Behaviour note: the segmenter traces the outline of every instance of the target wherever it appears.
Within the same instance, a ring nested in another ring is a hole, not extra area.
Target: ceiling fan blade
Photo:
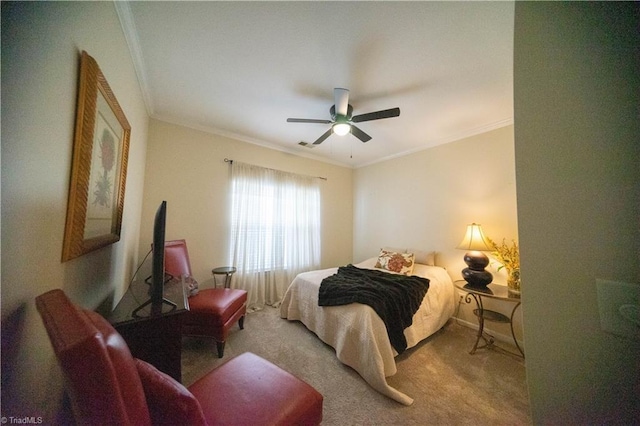
[[[367,141],[371,140],[371,136],[370,136],[357,127],[353,125],[351,125],[351,132],[352,134],[363,142],[367,142]]]
[[[331,128],[328,130],[315,141],[314,140],[313,145],[318,145],[320,144],[330,136],[333,132],[332,128]]]
[[[329,124],[333,122],[329,120],[315,119],[311,119],[293,118],[289,118],[288,117],[287,122],[294,123],[312,123],[325,124]]]
[[[362,122],[381,119],[396,117],[400,115],[400,108],[393,108],[391,109],[383,110],[374,112],[357,115],[352,118],[352,122]]]
[[[342,88],[334,88],[334,100],[335,110],[337,115],[346,116],[348,112],[349,90]]]

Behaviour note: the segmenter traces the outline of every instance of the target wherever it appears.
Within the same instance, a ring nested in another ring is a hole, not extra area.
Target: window
[[[232,264],[237,268],[236,279],[236,286],[249,291],[249,307],[256,309],[268,304],[277,306],[291,280],[300,272],[318,268],[320,263],[320,186],[318,178],[293,174],[246,164],[234,162],[232,166],[231,192],[232,196],[231,206],[232,210],[231,247]]]

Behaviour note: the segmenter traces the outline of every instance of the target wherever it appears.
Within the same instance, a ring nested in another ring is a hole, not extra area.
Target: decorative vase
[[[468,251],[464,257],[464,261],[469,266],[461,271],[463,277],[471,286],[478,287],[485,287],[492,282],[493,278],[492,274],[484,269],[489,263],[488,257],[480,251]]]
[[[519,269],[511,269],[513,270],[508,270],[507,283],[508,288],[510,292],[517,293],[519,294],[521,290],[521,286],[520,273]]]

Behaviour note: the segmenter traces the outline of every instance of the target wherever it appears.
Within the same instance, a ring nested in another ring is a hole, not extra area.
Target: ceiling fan
[[[286,122],[297,123],[308,123],[331,124],[331,128],[318,138],[312,145],[319,145],[333,133],[340,135],[352,134],[363,142],[369,141],[371,137],[353,124],[363,122],[381,119],[396,117],[400,115],[399,107],[352,116],[353,109],[349,102],[349,90],[342,88],[334,88],[334,104],[330,109],[331,120],[294,118],[288,118]]]

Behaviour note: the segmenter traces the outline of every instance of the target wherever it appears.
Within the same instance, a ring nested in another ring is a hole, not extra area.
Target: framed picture
[[[119,241],[122,221],[130,134],[130,126],[121,108],[94,58],[83,51],[81,56],[80,73],[71,174],[65,231],[62,255],[63,262]]]

